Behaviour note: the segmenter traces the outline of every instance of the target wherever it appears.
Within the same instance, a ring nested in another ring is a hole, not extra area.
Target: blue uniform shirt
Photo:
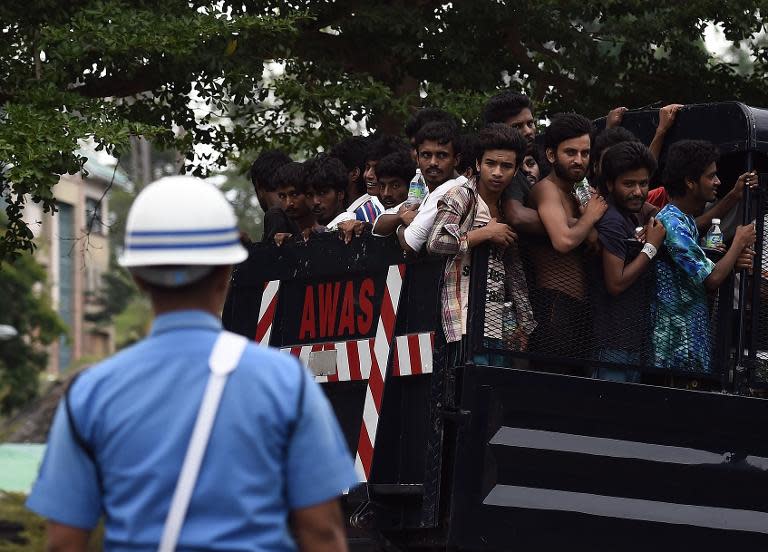
[[[39,476],[27,503],[30,510],[59,523],[90,530],[105,513],[105,548],[112,551],[156,550],[208,377],[208,358],[221,327],[217,318],[200,311],[178,311],[157,317],[149,337],[82,373],[70,391],[70,404],[77,430],[94,452],[99,470],[73,438],[62,402],[56,414]],[[357,483],[352,460],[328,401],[305,369],[291,356],[249,344],[236,370],[229,376],[177,549],[246,550],[296,550],[287,522],[289,511],[329,501]],[[103,494],[99,488],[99,475],[103,483]]]

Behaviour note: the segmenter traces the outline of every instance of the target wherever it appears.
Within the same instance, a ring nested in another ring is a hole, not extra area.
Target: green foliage
[[[22,254],[14,262],[5,264],[0,272],[0,324],[8,324],[16,328],[20,336],[0,342],[0,413],[6,414],[29,401],[37,395],[39,374],[46,367],[47,357],[44,346],[51,343],[67,330],[48,302],[47,295],[38,289],[46,280],[44,270],[33,258],[31,254]]]
[[[151,305],[146,297],[140,294],[134,294],[130,301],[122,311],[113,318],[115,328],[116,342],[116,347],[119,349],[131,345],[146,336],[149,330],[152,317]]]
[[[98,310],[90,314],[86,314],[86,318],[89,322],[110,324],[115,315],[119,314],[125,309],[137,292],[136,287],[128,272],[112,260],[109,269],[102,276],[102,283],[99,293],[95,299]]]
[[[0,240],[0,260],[32,247],[30,233],[19,217],[23,193],[52,209],[51,187],[60,174],[81,171],[84,159],[75,153],[79,139],[90,138],[113,154],[126,153],[133,134],[142,134],[162,148],[179,150],[187,161],[186,170],[196,174],[223,169],[231,159],[267,146],[284,146],[297,155],[324,148],[346,134],[355,122],[389,132],[399,132],[409,111],[422,104],[442,105],[473,125],[485,98],[505,86],[531,94],[541,115],[572,109],[596,117],[619,105],[638,107],[659,101],[687,103],[735,98],[754,105],[767,104],[768,90],[764,85],[768,46],[755,38],[765,28],[768,12],[762,0],[667,2],[641,0],[446,2],[439,0],[259,0],[221,1],[33,0],[0,4],[0,120],[0,194],[8,200],[9,229]],[[752,58],[752,70],[712,57],[703,46],[702,33],[709,23],[721,24],[727,39],[747,50]],[[210,145],[198,160],[192,145]]]
[[[264,214],[260,207],[256,198],[252,183],[249,178],[238,169],[226,171],[221,177],[225,178],[220,187],[232,205],[238,220],[238,228],[252,241],[260,241],[263,231],[263,218]]]
[[[118,156],[129,149],[131,135],[144,135],[164,147],[176,147],[192,158],[191,143],[216,143],[224,154],[232,152],[224,123],[213,121],[213,112],[198,117],[188,98],[193,88],[212,111],[225,109],[230,103],[229,92],[240,90],[239,100],[246,101],[241,91],[255,89],[261,79],[264,58],[274,57],[280,49],[281,37],[290,35],[297,16],[283,17],[239,13],[233,18],[221,3],[169,0],[164,2],[105,0],[63,2],[32,0],[28,2],[3,2],[0,6],[0,24],[4,33],[0,48],[0,170],[0,193],[7,201],[8,229],[0,239],[0,259],[16,257],[22,249],[33,250],[32,234],[21,219],[21,210],[26,194],[47,212],[55,209],[51,189],[60,175],[81,172],[86,159],[76,153],[79,140],[90,138],[102,149]],[[247,52],[237,56],[233,44]],[[214,161],[225,164],[224,156]]]
[[[0,552],[18,552],[41,551],[46,549],[45,529],[47,521],[28,510],[24,504],[27,497],[19,493],[6,493],[0,492],[0,518],[7,527],[6,532],[11,528],[18,526],[20,531],[13,536],[13,540],[0,539]],[[100,524],[91,536],[86,552],[99,552],[103,550],[102,544],[103,540],[103,525]]]
[[[21,552],[31,550],[45,550],[45,520],[26,509],[24,502],[26,498],[22,493],[6,493],[0,492],[0,519],[7,523],[16,525],[20,527],[19,532],[13,536],[17,542],[6,540],[0,540],[0,552]]]

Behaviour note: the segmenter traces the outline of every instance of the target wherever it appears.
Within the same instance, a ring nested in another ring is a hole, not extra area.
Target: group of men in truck
[[[724,218],[738,205],[745,187],[758,185],[755,172],[741,174],[729,192],[718,200],[717,147],[704,141],[684,140],[670,145],[663,173],[654,177],[664,139],[682,105],[661,108],[656,136],[648,147],[620,125],[625,108],[610,111],[605,129],[596,136],[592,121],[575,113],[555,115],[540,140],[536,140],[536,122],[529,97],[506,91],[490,99],[483,111],[483,127],[477,134],[461,134],[459,122],[449,113],[427,107],[416,113],[406,125],[407,141],[389,135],[350,138],[305,163],[292,162],[282,152],[265,152],[254,162],[251,173],[260,202],[267,213],[263,240],[310,239],[315,232],[337,231],[347,242],[369,229],[375,237],[397,239],[405,253],[446,255],[447,259],[441,295],[442,329],[447,342],[459,341],[466,332],[471,250],[482,243],[490,243],[484,339],[488,350],[513,349],[627,365],[652,364],[658,367],[705,373],[711,370],[710,324],[707,294],[721,285],[733,269],[752,268],[755,226],[736,227],[730,246],[716,263],[709,259],[699,241],[714,219]],[[603,378],[636,381],[640,375],[632,370],[600,367],[592,375]],[[409,198],[409,183],[416,174],[427,188],[424,198]],[[645,283],[653,266],[656,282],[651,298]],[[580,202],[574,189],[586,185],[589,193]],[[648,340],[636,339],[638,327],[651,336]],[[642,242],[639,255],[633,249],[631,240]],[[650,191],[651,178],[664,184]]]

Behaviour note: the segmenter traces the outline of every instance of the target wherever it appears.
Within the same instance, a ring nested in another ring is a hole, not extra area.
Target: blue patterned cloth
[[[662,251],[656,267],[657,277],[656,303],[654,307],[655,323],[653,341],[655,366],[662,368],[695,372],[711,373],[711,337],[707,294],[704,282],[714,268],[714,263],[708,259],[698,243],[699,237],[694,218],[684,213],[672,204],[668,204],[657,214],[657,220],[663,224],[667,232]]]

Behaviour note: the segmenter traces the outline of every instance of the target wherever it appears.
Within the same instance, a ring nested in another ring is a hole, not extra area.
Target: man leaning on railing
[[[699,244],[699,235],[694,217],[703,210],[707,202],[714,200],[720,182],[717,175],[718,148],[706,141],[684,140],[674,144],[669,151],[665,168],[664,184],[671,201],[659,213],[657,218],[666,228],[666,237],[663,244],[666,256],[657,266],[657,281],[655,325],[653,336],[654,362],[657,367],[706,374],[713,372],[711,361],[711,341],[707,293],[715,290],[724,283],[734,268],[747,269],[752,267],[754,253],[751,248],[755,241],[756,235],[754,224],[737,227],[731,246],[717,264],[710,261]]]
[[[493,310],[500,314],[486,317],[484,333],[487,347],[494,349],[512,348],[523,351],[527,346],[528,337],[535,327],[524,274],[515,243],[517,236],[503,219],[500,204],[502,194],[516,173],[526,152],[526,142],[518,131],[504,124],[495,123],[480,131],[477,166],[480,175],[448,191],[439,201],[436,216],[427,244],[428,252],[450,256],[446,264],[443,288],[441,292],[442,312],[442,323],[447,343],[459,341],[466,331],[471,249],[488,241],[492,247],[488,263],[488,272],[486,312]],[[507,342],[503,342],[502,315],[505,303],[512,303],[516,318],[515,328],[510,331]]]

